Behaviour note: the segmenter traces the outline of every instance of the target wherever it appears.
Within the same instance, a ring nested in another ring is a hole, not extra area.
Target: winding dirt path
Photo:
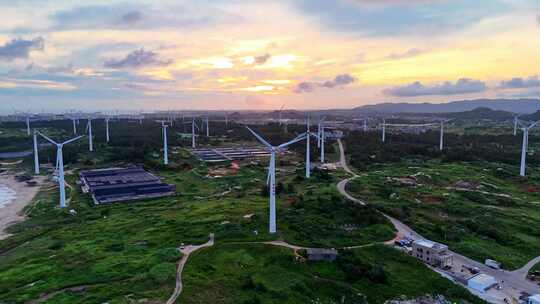
[[[190,245],[183,247],[179,249],[183,255],[178,265],[177,269],[176,282],[176,286],[174,291],[170,298],[167,300],[166,304],[174,304],[181,293],[183,288],[182,279],[182,274],[184,267],[188,260],[190,255],[196,251],[206,247],[210,247],[214,245],[214,235],[212,232],[209,236],[209,240],[207,243],[200,245]]]

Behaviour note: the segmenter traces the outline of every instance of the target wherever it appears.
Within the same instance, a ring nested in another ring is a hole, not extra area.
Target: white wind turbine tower
[[[267,147],[270,153],[270,161],[267,182],[269,186],[269,196],[270,194],[269,203],[269,233],[273,234],[277,232],[276,217],[276,212],[275,189],[275,168],[276,152],[290,145],[300,141],[304,139],[305,134],[299,135],[294,139],[290,141],[280,145],[276,146],[271,145],[264,139],[248,127],[247,127],[250,132],[263,144]]]
[[[109,118],[107,117],[105,118],[106,132],[106,141],[108,144],[110,140],[109,125]]]
[[[386,137],[386,121],[387,120],[383,119],[382,130],[382,141],[384,144]]]
[[[326,137],[325,134],[324,119],[325,121],[326,117],[322,117],[319,122],[318,127],[318,132],[317,136],[318,142],[318,146],[320,149],[320,159],[321,163],[325,163],[325,151],[324,146]]]
[[[526,170],[526,156],[528,148],[528,140],[529,130],[537,125],[540,121],[538,121],[528,126],[526,126],[522,127],[523,133],[522,151],[521,155],[520,176],[525,176]]]
[[[310,138],[311,134],[310,129],[310,118],[308,114],[307,121],[306,141],[306,169],[305,167],[306,173],[306,178],[310,178],[311,165],[310,160]]]
[[[37,131],[37,135],[38,134],[57,147],[57,158],[58,178],[60,193],[60,208],[64,208],[66,206],[65,197],[65,188],[64,169],[63,154],[62,150],[64,145],[68,144],[77,140],[84,136],[79,136],[69,140],[62,143],[58,143],[41,133]],[[36,151],[36,160],[37,158],[37,149]],[[37,165],[39,168],[39,163]],[[36,141],[37,143],[37,138]]]
[[[93,152],[93,142],[92,125],[92,119],[90,118],[88,118],[87,130],[89,139],[89,151],[92,152]]]
[[[164,164],[167,165],[168,165],[168,149],[167,134],[167,130],[168,126],[165,123],[165,121],[162,121],[162,131],[163,141],[164,159]]]
[[[365,132],[367,132],[367,119],[364,119],[363,130]]]
[[[38,148],[39,150],[37,138],[38,134],[38,131],[35,130],[33,136],[34,157],[34,167],[35,175],[39,175],[40,172],[39,167],[39,161]]]
[[[195,149],[196,147],[196,136],[195,131],[196,129],[199,130],[199,128],[197,124],[196,125],[195,117],[192,117],[192,121],[184,124],[191,124],[192,134],[192,148]]]
[[[71,118],[73,125],[73,134],[76,135],[77,133],[77,119],[74,117]]]
[[[518,116],[515,116],[514,119],[514,126],[513,135],[515,136],[517,135],[518,123]]]
[[[30,118],[28,113],[26,117],[27,134],[29,136],[31,135],[30,124]]]
[[[440,137],[439,150],[442,151],[444,147],[444,120],[441,120],[440,125]]]
[[[206,119],[206,136],[208,137],[210,136],[209,125],[209,117],[207,114]]]

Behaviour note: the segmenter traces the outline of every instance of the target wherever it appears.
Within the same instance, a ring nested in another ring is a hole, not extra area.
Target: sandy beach
[[[30,187],[24,182],[19,182],[16,180],[14,175],[0,174],[0,185],[2,185],[3,191],[8,192],[10,200],[0,205],[0,239],[5,239],[10,235],[4,231],[10,225],[22,221],[25,217],[22,211],[27,204],[30,203],[38,192],[43,181],[44,181],[44,177],[34,178],[38,182],[37,186]]]

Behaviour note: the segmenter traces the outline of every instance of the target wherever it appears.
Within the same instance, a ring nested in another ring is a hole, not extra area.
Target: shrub
[[[158,283],[164,283],[168,281],[173,281],[175,277],[175,268],[176,270],[175,264],[169,262],[166,262],[156,265],[150,269],[149,273],[149,277]]]

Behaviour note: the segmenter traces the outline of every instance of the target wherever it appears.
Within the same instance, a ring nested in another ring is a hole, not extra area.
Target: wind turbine
[[[168,149],[167,134],[167,130],[168,126],[166,125],[164,121],[162,121],[162,132],[163,140],[164,160],[164,164],[167,165],[168,165]]]
[[[195,149],[196,147],[196,142],[195,137],[196,139],[195,129],[199,130],[199,128],[196,123],[195,118],[196,117],[192,117],[191,125],[192,131],[192,148]],[[189,124],[189,122],[185,123],[188,124]]]
[[[517,135],[518,121],[518,116],[515,116],[514,119],[514,126],[513,135],[515,136]]]
[[[270,194],[269,203],[269,233],[273,234],[277,231],[276,226],[276,212],[275,189],[275,168],[276,152],[290,145],[300,141],[304,139],[305,134],[299,135],[294,139],[290,141],[283,144],[277,146],[273,146],[260,136],[248,127],[246,128],[263,144],[267,147],[270,153],[270,159],[268,175],[267,182],[269,185],[269,196]]]
[[[93,142],[92,125],[92,119],[90,118],[88,118],[87,129],[89,140],[89,151],[92,152],[93,152]]]
[[[35,175],[39,175],[40,171],[39,168],[39,164],[38,145],[38,140],[37,142],[38,131],[34,131],[33,138],[34,156],[34,167]]]
[[[365,132],[367,132],[367,119],[364,119],[363,130]]]
[[[106,132],[106,141],[108,144],[110,140],[109,129],[109,118],[107,118],[109,117],[105,118]]]
[[[77,119],[74,117],[71,118],[73,125],[73,134],[76,135],[77,133]]]
[[[537,125],[540,121],[538,121],[526,127],[526,126],[522,127],[523,133],[522,151],[521,156],[520,176],[524,177],[526,172],[526,156],[528,148],[528,140],[529,130]]]
[[[57,164],[59,175],[60,202],[60,208],[64,208],[66,206],[65,197],[65,186],[64,171],[63,154],[62,150],[64,145],[68,144],[77,140],[84,136],[79,136],[69,140],[62,143],[58,143],[41,133],[37,131],[37,135],[38,134],[57,147]]]
[[[310,129],[310,118],[308,114],[307,121],[306,141],[306,169],[305,167],[306,173],[306,178],[310,178],[311,163],[310,162],[310,138],[311,134]]]
[[[387,120],[383,119],[382,130],[382,141],[384,144],[386,137],[386,121]]]
[[[439,150],[442,151],[444,147],[443,148],[444,142],[444,122],[445,121],[441,120],[440,125],[440,137]]]
[[[320,149],[320,159],[321,163],[324,163],[325,159],[325,151],[324,147],[325,141],[326,136],[325,135],[324,121],[326,118],[327,117],[322,117],[319,122],[318,127],[318,132],[317,136],[318,142],[318,146]]]
[[[209,125],[209,117],[207,114],[206,119],[206,136],[208,137],[210,136]]]
[[[28,114],[27,113],[26,119],[27,131],[27,135],[29,136],[31,135],[30,126],[30,118]]]

